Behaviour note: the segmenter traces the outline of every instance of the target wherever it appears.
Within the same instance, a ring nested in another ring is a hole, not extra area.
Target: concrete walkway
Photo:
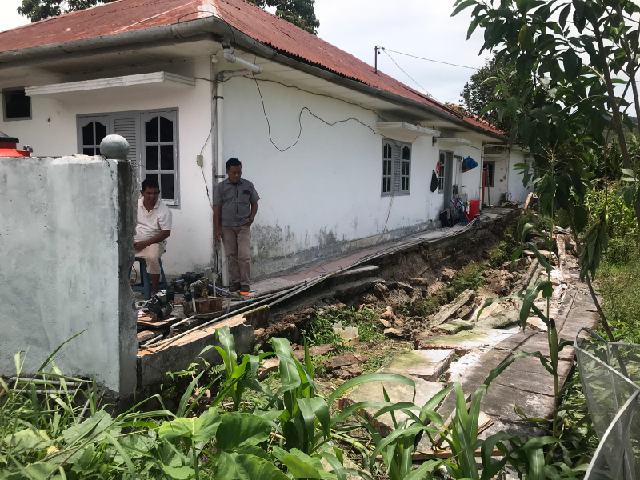
[[[397,355],[383,371],[398,373],[412,378],[416,384],[415,400],[412,388],[389,382],[384,385],[392,401],[415,401],[419,406],[448,383],[460,382],[467,398],[479,387],[496,367],[509,356],[524,352],[528,353],[539,352],[548,359],[549,353],[546,328],[537,317],[531,316],[524,331],[518,326],[507,328],[486,328],[479,321],[473,329],[450,335],[433,335],[426,329],[424,337],[416,345],[418,349]],[[555,408],[553,377],[543,366],[538,358],[525,356],[516,360],[492,382],[482,402],[480,425],[483,437],[502,431],[522,435],[541,434],[537,423],[526,420],[540,418],[551,419]],[[599,320],[586,285],[579,280],[577,260],[561,251],[560,265],[552,271],[554,294],[550,307],[550,314],[556,323],[560,338],[572,341],[583,327],[593,328]],[[574,365],[573,346],[561,350],[559,364],[560,388],[564,385]],[[382,399],[380,384],[371,384],[355,390],[349,397],[354,401]],[[455,410],[455,397],[451,393],[438,410],[444,418],[449,418]],[[431,447],[424,438],[417,453],[429,454]],[[535,268],[536,263],[531,266],[534,278],[543,272],[541,267]],[[544,312],[545,300],[540,299],[535,302]],[[382,422],[388,427],[392,424],[390,418],[381,417]],[[512,307],[516,316],[520,306],[515,303]]]
[[[456,225],[452,227],[425,231],[399,239],[383,243],[327,259],[320,260],[304,266],[298,269],[288,271],[268,277],[253,283],[252,288],[256,297],[291,287],[327,275],[347,269],[364,260],[373,257],[382,256],[389,252],[426,242],[434,242],[446,237],[454,236],[466,230],[469,226],[463,225]],[[495,207],[483,210],[476,221],[480,222],[491,221],[509,214],[513,209]]]

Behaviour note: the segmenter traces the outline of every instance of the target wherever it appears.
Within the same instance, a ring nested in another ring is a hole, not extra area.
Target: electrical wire
[[[467,65],[457,64],[445,61],[432,59],[430,58],[418,56],[411,54],[390,49],[386,49],[385,47],[381,47],[383,51],[387,52],[386,51],[416,59],[422,60],[428,62],[441,64],[455,67],[464,68],[476,71],[480,70],[480,68],[469,66]]]
[[[405,70],[398,63],[393,57],[384,47],[381,47],[382,52],[386,54],[400,71],[404,73],[411,81],[421,89],[423,93],[432,98],[433,97],[424,86],[423,86],[413,77]]]

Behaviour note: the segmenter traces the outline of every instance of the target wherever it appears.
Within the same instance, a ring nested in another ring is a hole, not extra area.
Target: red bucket
[[[469,211],[467,215],[468,219],[469,220],[470,220],[476,217],[480,214],[480,200],[478,199],[471,199],[473,200],[469,200]]]

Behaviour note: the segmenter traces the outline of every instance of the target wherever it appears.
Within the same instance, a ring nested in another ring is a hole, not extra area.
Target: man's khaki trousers
[[[239,227],[222,227],[222,239],[226,254],[229,279],[229,286],[236,287],[250,287],[250,266],[251,262],[250,249],[250,226],[243,226]]]

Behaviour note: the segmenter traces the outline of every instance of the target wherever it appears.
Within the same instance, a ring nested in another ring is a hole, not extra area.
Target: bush
[[[607,209],[608,217],[609,237],[622,239],[624,236],[637,236],[637,224],[634,211],[631,207],[627,205],[622,193],[622,187],[618,184],[612,183],[601,189],[592,189],[586,194],[585,203],[590,215],[590,223],[596,222],[603,210]]]
[[[633,237],[628,236],[623,238],[613,238],[609,240],[606,255],[606,260],[614,265],[624,265],[637,255],[638,251],[638,245]]]
[[[636,255],[618,258],[621,262],[617,264],[608,259],[603,265],[600,272],[598,283],[603,300],[603,309],[616,337],[626,342],[640,343],[640,296],[638,292],[640,288],[640,261]]]

